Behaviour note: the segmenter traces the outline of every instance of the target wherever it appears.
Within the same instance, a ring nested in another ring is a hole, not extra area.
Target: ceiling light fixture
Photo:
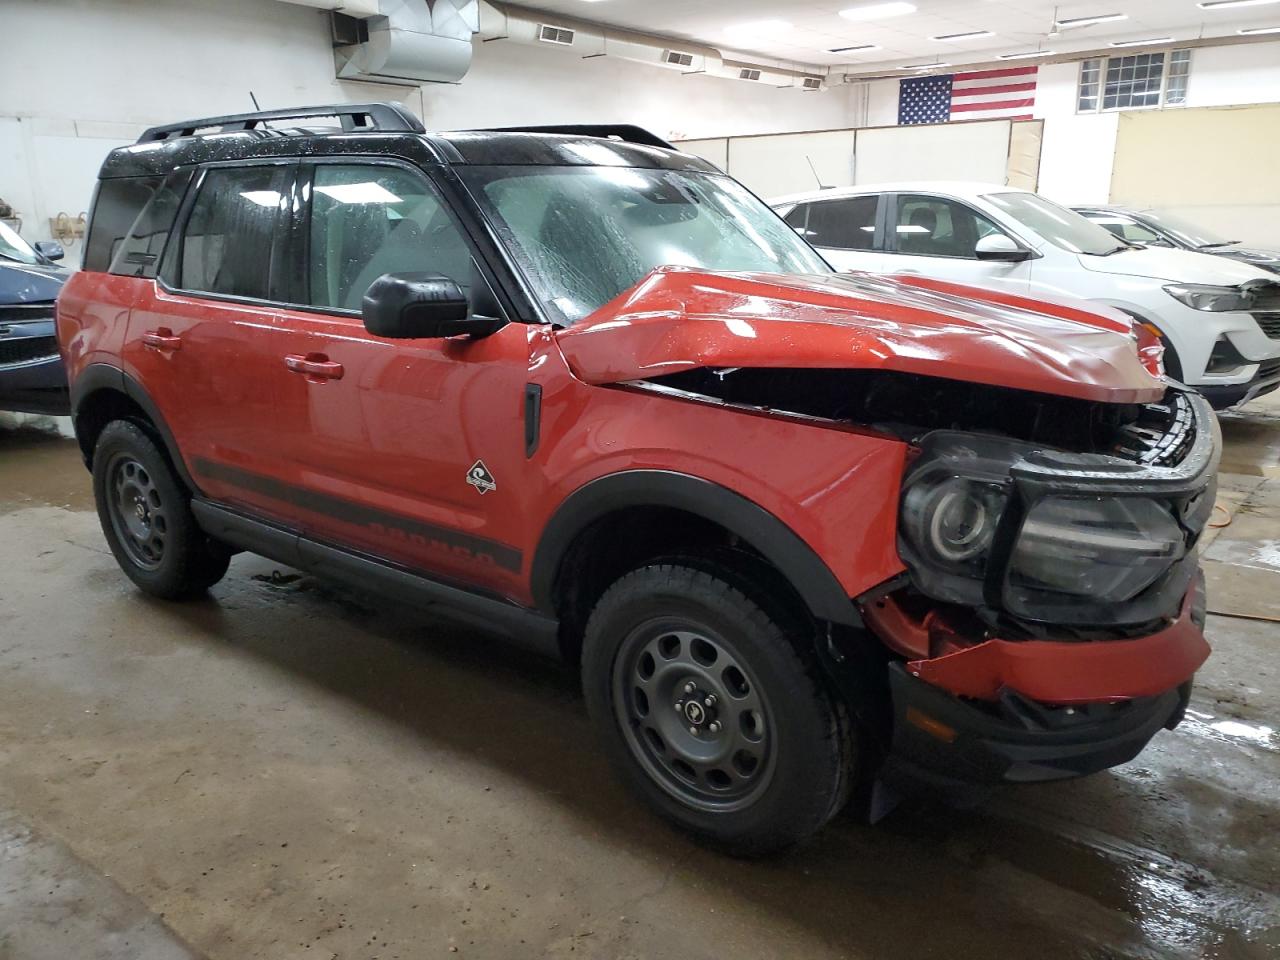
[[[966,32],[956,34],[942,35],[931,37],[935,41],[952,42],[964,40],[991,37],[995,36],[994,32],[986,30],[980,30],[976,31]]]
[[[864,52],[882,49],[878,45],[872,44],[863,44],[836,48],[832,48],[827,51],[830,53],[841,53]]]
[[[1169,37],[1164,37],[1160,38],[1151,38],[1138,40],[1118,41],[1114,41],[1110,43],[1110,47],[1131,47],[1164,44],[1173,42],[1173,38]]]
[[[915,4],[907,2],[881,2],[852,7],[839,11],[839,15],[849,20],[862,21],[890,18],[915,13],[917,9]]]
[[[1280,0],[1203,0],[1197,4],[1201,9],[1211,10],[1226,9],[1238,7],[1267,5],[1280,2]]]
[[[1262,27],[1241,29],[1237,32],[1242,35],[1256,35],[1280,33],[1280,26],[1275,26],[1271,27]]]
[[[899,66],[898,69],[903,70],[925,71],[952,66],[952,64],[945,62],[922,64]]]
[[[1018,53],[1005,54],[999,55],[999,59],[1004,60],[1013,60],[1034,58],[1054,55],[1054,51],[1046,50]]]
[[[1070,29],[1084,27],[1102,23],[1127,20],[1129,15],[1122,13],[1099,15],[1065,19],[1060,19],[1055,22],[1055,26],[1060,29]]]

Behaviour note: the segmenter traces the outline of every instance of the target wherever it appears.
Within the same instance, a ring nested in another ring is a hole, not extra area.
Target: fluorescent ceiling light
[[[349,184],[338,184],[315,187],[316,192],[323,194],[341,203],[356,204],[381,203],[398,203],[403,200],[374,181]]]
[[[1200,8],[1208,10],[1226,9],[1238,7],[1266,5],[1280,2],[1280,0],[1203,0],[1197,4]]]
[[[250,202],[260,206],[272,208],[276,207],[280,204],[281,196],[279,192],[271,190],[259,190],[255,191],[244,191],[240,192],[240,196]]]
[[[829,49],[829,53],[840,53],[863,52],[882,49],[877,45],[873,44],[863,44]]]
[[[999,59],[1008,60],[1027,59],[1054,55],[1054,51],[1044,50],[1039,51],[1034,51],[999,55]]]
[[[1062,29],[1069,29],[1083,27],[1101,23],[1128,20],[1128,15],[1123,13],[1099,15],[1056,20],[1056,27]]]
[[[1240,29],[1238,33],[1242,35],[1254,35],[1280,33],[1280,25],[1273,27],[1264,27]]]
[[[910,70],[923,71],[952,66],[952,64],[945,62],[922,64],[899,66],[898,69],[903,70]]]
[[[1151,38],[1138,40],[1118,41],[1111,42],[1109,46],[1116,47],[1130,47],[1152,45],[1169,43],[1173,42],[1173,38],[1169,37],[1163,37],[1161,38]]]
[[[972,39],[991,37],[995,36],[994,32],[986,30],[975,31],[945,35],[935,36],[931,38],[936,41],[951,42]]]
[[[793,27],[792,23],[779,19],[769,19],[731,25],[725,28],[725,33],[745,35],[767,34],[772,33],[790,31]]]
[[[888,18],[916,13],[916,5],[908,2],[881,2],[852,7],[839,11],[840,16],[850,20],[864,21]]]

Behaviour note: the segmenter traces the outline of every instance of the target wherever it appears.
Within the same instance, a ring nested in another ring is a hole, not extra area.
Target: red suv
[[[104,161],[83,265],[58,300],[58,335],[70,379],[77,437],[92,475],[104,535],[125,573],[146,592],[172,599],[198,594],[222,578],[236,550],[467,617],[580,663],[588,710],[621,774],[662,814],[729,850],[766,852],[813,834],[856,792],[864,801],[922,783],[958,790],[1079,775],[1131,760],[1158,730],[1178,724],[1207,647],[1195,545],[1213,505],[1219,439],[1205,401],[1149,370],[1127,318],[917,278],[838,275],[769,208],[718,169],[630,126],[429,133],[395,105],[368,104],[213,118],[153,129]],[[339,118],[341,129],[303,125],[320,116]]]

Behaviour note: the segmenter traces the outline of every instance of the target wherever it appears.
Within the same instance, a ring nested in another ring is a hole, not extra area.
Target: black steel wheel
[[[640,625],[623,640],[614,668],[614,703],[618,721],[635,757],[663,787],[687,805],[709,810],[730,810],[749,804],[754,796],[767,787],[773,772],[770,724],[762,690],[729,642],[697,623],[663,618]]]
[[[157,570],[162,562],[168,526],[166,505],[150,474],[130,453],[121,452],[114,455],[107,467],[109,492],[108,510],[112,526],[118,539],[134,563],[144,570]]]
[[[650,565],[625,575],[604,592],[587,622],[582,657],[583,686],[589,712],[614,763],[632,788],[657,811],[701,839],[733,854],[760,855],[793,845],[820,829],[843,805],[853,779],[854,743],[846,709],[828,690],[812,652],[812,627],[804,617],[793,617],[750,576],[712,560],[690,560]]]
[[[225,575],[232,554],[228,548],[204,535],[190,510],[190,496],[155,440],[140,425],[126,421],[112,421],[99,434],[92,459],[95,499],[104,536],[122,570],[143,591],[170,600],[200,595]]]

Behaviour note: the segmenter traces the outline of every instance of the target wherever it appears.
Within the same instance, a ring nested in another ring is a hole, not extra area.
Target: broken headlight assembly
[[[935,600],[1001,612],[1022,621],[1063,625],[1114,626],[1146,622],[1175,613],[1195,568],[1194,543],[1213,505],[1211,462],[1216,460],[1212,433],[1179,467],[1148,467],[1110,455],[1066,454],[1022,441],[939,430],[919,441],[919,454],[903,481],[898,546],[916,589]]]

